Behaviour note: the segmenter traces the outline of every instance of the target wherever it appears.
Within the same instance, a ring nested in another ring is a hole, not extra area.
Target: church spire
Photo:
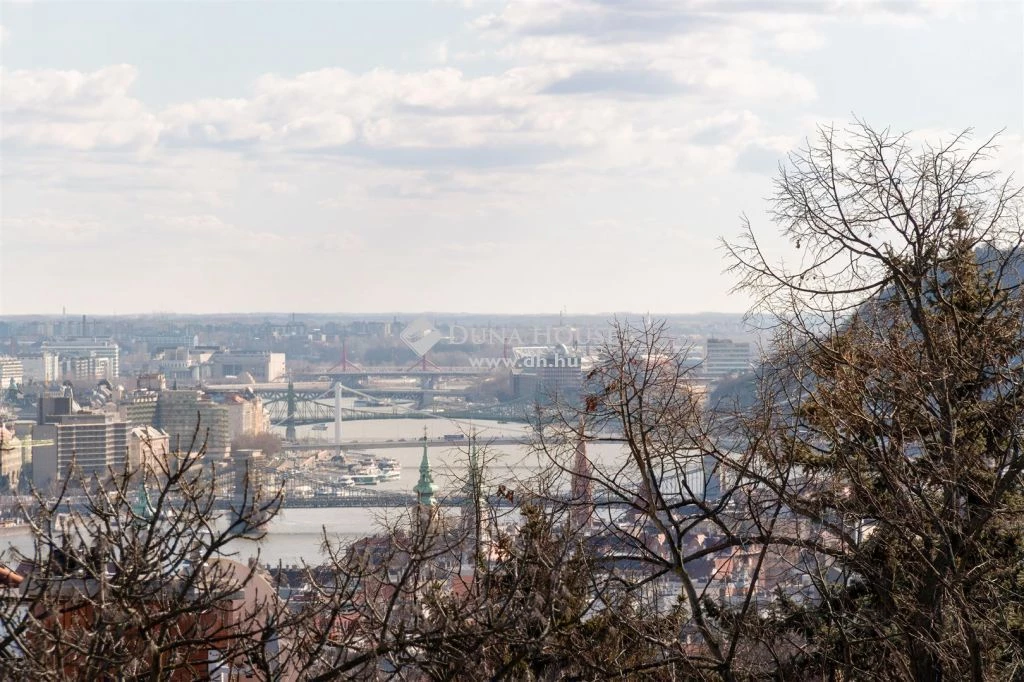
[[[469,442],[469,460],[466,480],[463,486],[464,498],[462,512],[462,521],[464,528],[475,540],[479,538],[481,527],[481,520],[483,497],[483,470],[479,460],[479,455],[477,447],[477,438],[475,429],[471,431]]]
[[[581,417],[578,439],[576,446],[574,462],[571,474],[571,499],[572,503],[571,518],[574,525],[579,528],[588,528],[591,524],[594,512],[592,477],[592,466],[587,453],[585,427],[585,420]]]
[[[417,504],[421,507],[430,507],[435,504],[434,495],[437,491],[439,487],[433,481],[428,451],[428,440],[426,427],[424,427],[423,446],[423,454],[419,468],[420,474],[419,480],[414,488],[417,498]]]
[[[145,472],[142,468],[138,471],[139,479],[139,487],[136,494],[135,499],[131,506],[134,517],[133,521],[143,527],[150,522],[154,515],[154,509],[146,487]]]

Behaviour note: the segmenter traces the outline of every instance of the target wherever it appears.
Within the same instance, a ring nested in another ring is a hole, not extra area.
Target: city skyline
[[[976,142],[1003,130],[994,168],[1020,171],[1024,109],[1021,6],[1016,3],[788,3],[771,8],[745,3],[661,3],[238,3],[4,3],[0,32],[3,63],[0,255],[0,315],[80,313],[104,316],[169,311],[184,314],[335,311],[359,315],[388,310],[512,314],[557,314],[742,312],[749,300],[732,295],[718,238],[736,236],[744,213],[764,235],[776,233],[765,215],[776,163],[820,125],[846,126],[855,115],[876,126],[912,131],[915,143],[937,140],[973,126]],[[771,236],[766,243],[781,254],[788,250]]]

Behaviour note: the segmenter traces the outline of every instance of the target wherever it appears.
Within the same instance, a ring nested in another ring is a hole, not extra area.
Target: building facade
[[[286,379],[286,357],[284,353],[279,353],[259,351],[229,351],[214,354],[210,360],[211,371],[210,379],[214,381],[241,377],[244,373],[252,376],[253,380],[260,383],[282,381]]]
[[[58,354],[50,351],[44,351],[37,353],[19,353],[18,358],[22,364],[23,375],[26,382],[33,382],[45,384],[49,384],[57,380],[60,376],[60,367]]]
[[[21,440],[17,437],[13,431],[9,430],[4,426],[0,424],[0,478],[5,478],[7,485],[13,488],[17,486],[23,463],[23,453]]]
[[[517,397],[544,403],[565,400],[572,400],[579,396],[583,381],[582,356],[563,345],[553,347],[547,346],[514,347],[513,391]]]
[[[128,449],[128,423],[112,419],[105,415],[81,412],[74,414],[52,415],[47,417],[48,423],[37,425],[33,430],[33,482],[37,489],[44,490],[73,476],[81,476],[84,481],[95,475],[102,480],[112,472],[121,471],[125,465]]]
[[[0,355],[0,390],[5,390],[12,385],[21,386],[24,380],[22,361],[18,358],[5,355]]]
[[[129,431],[128,440],[128,452],[127,456],[130,469],[134,471],[144,467],[152,466],[156,459],[165,459],[170,452],[170,441],[167,433],[152,426],[136,426]]]
[[[157,405],[157,426],[168,434],[172,450],[186,450],[205,446],[206,456],[217,459],[225,459],[230,453],[230,432],[228,408],[224,405],[215,403],[198,390],[166,390],[160,392]]]
[[[263,404],[262,399],[255,395],[247,396],[234,394],[226,397],[224,403],[228,410],[229,420],[229,436],[231,440],[243,434],[252,434],[263,433],[269,430],[269,422]]]
[[[142,426],[150,426],[157,423],[157,415],[159,394],[155,391],[138,389],[122,399],[118,405],[119,417],[128,422],[131,427]]]
[[[60,355],[63,371],[73,373],[80,372],[83,376],[65,376],[73,380],[94,379],[106,378],[111,382],[120,375],[120,354],[118,344],[112,340],[86,339],[70,339],[62,341],[44,342],[43,350]],[[85,362],[67,362],[76,359],[85,360]],[[102,371],[104,375],[98,375]]]
[[[752,345],[748,342],[738,342],[727,339],[711,339],[706,342],[703,374],[711,379],[721,378],[735,374],[741,374],[750,371],[752,358]]]

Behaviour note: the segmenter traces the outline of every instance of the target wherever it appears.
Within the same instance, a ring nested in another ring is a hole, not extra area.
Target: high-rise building
[[[157,423],[158,400],[159,394],[155,391],[140,389],[133,392],[122,399],[118,405],[119,416],[129,423],[130,427],[153,425]]]
[[[79,357],[66,357],[61,359],[59,367],[59,373],[62,378],[74,382],[92,383],[94,381],[103,379],[112,380],[114,376],[110,358],[93,356],[83,356]]]
[[[112,472],[116,473],[124,467],[128,450],[128,423],[111,419],[105,415],[81,412],[74,414],[51,415],[47,417],[47,423],[33,427],[34,450],[33,455],[33,481],[37,489],[43,490],[72,476],[105,478]]]
[[[112,381],[118,377],[120,372],[119,355],[119,346],[112,340],[105,340],[87,338],[83,339],[71,339],[60,341],[44,342],[42,350],[57,353],[63,362],[70,359],[93,359],[93,363],[72,363],[67,369],[80,370],[84,372],[95,372],[102,371],[107,372],[105,376],[80,377],[83,378],[105,378]]]
[[[205,447],[206,456],[217,459],[224,459],[229,455],[230,445],[229,415],[227,407],[213,402],[201,392],[196,390],[166,390],[160,392],[157,407],[157,426],[168,434],[172,450],[184,450]]]
[[[12,383],[16,386],[21,386],[23,382],[23,366],[21,360],[13,356],[0,355],[0,390],[6,390]]]
[[[703,367],[703,374],[710,378],[720,378],[735,374],[740,374],[750,371],[752,356],[750,342],[738,342],[726,339],[712,339],[707,340],[705,348],[705,357]]]
[[[43,351],[36,353],[19,353],[18,358],[22,364],[24,380],[45,384],[49,384],[57,380],[60,376],[59,356],[53,351]]]
[[[515,365],[513,373],[513,386],[515,394],[519,397],[542,402],[553,402],[557,400],[575,399],[580,393],[583,381],[582,356],[564,345],[554,346],[542,346],[518,347],[513,349]]]
[[[80,407],[75,401],[73,396],[69,390],[62,392],[50,392],[40,397],[38,404],[37,423],[41,425],[56,422],[56,417],[73,414],[79,411]]]

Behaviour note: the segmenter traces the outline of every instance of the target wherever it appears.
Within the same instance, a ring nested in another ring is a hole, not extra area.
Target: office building
[[[112,340],[84,339],[70,339],[62,341],[43,342],[43,350],[58,354],[61,359],[63,371],[73,373],[81,373],[81,376],[66,376],[71,379],[96,379],[105,378],[113,382],[119,375],[120,369],[118,344]],[[64,364],[71,359],[91,359],[93,362],[73,363]],[[102,371],[105,375],[97,375]]]
[[[572,400],[579,396],[583,383],[582,356],[563,345],[557,346],[534,346],[514,348],[513,390],[517,397],[544,402],[553,402],[559,400]]]
[[[57,417],[73,414],[81,410],[69,389],[62,392],[50,392],[40,397],[37,408],[37,423],[41,425],[55,422]]]
[[[118,405],[119,417],[128,422],[131,427],[153,425],[157,423],[158,400],[159,396],[158,392],[144,389],[137,389],[122,399]]]
[[[4,355],[0,355],[0,390],[5,390],[12,385],[20,387],[23,383],[23,368],[22,361],[15,357]]]
[[[17,357],[21,361],[24,380],[28,382],[47,384],[57,381],[60,376],[60,367],[58,355],[51,351],[43,351],[36,353],[19,353]]]
[[[230,449],[229,409],[224,405],[215,403],[199,390],[166,390],[160,392],[157,405],[157,426],[169,435],[171,449],[186,451],[192,448],[197,450],[204,447],[207,458],[222,459],[228,456]]]
[[[712,339],[706,342],[703,370],[704,375],[712,379],[722,378],[730,375],[746,373],[751,369],[752,351],[750,342],[738,342],[726,339]]]
[[[49,415],[45,424],[36,425],[33,429],[33,482],[37,489],[44,490],[71,477],[73,482],[85,480],[95,476],[101,479],[124,469],[128,448],[128,427],[127,422],[111,419],[107,415],[80,412],[75,414]]]

